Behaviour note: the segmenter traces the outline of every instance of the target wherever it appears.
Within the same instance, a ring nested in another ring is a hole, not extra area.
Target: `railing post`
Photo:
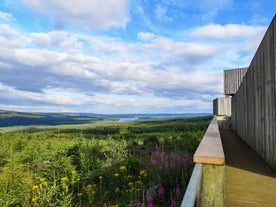
[[[200,190],[198,194],[197,205],[199,207],[221,207],[225,206],[224,191],[224,183],[225,167],[224,165],[208,164],[202,164],[202,176]]]
[[[225,159],[221,139],[217,120],[215,115],[207,130],[204,136],[193,157],[196,164],[191,178],[184,197],[181,207],[225,207],[224,191]]]

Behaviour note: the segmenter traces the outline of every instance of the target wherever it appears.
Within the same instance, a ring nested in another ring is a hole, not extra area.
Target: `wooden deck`
[[[276,207],[276,172],[266,165],[262,159],[245,143],[230,129],[220,129],[221,137],[224,150],[226,167],[225,170],[225,191],[226,207]]]

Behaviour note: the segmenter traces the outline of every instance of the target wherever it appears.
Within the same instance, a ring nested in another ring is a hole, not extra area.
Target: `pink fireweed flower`
[[[165,192],[164,188],[162,186],[158,186],[157,193],[158,196],[160,197],[164,196]]]
[[[173,162],[171,162],[170,165],[174,170],[175,167],[175,163]]]
[[[169,167],[169,163],[167,162],[165,162],[164,167],[167,169]]]
[[[185,154],[183,158],[184,164],[186,164],[188,166],[192,166],[193,164],[193,160],[191,156],[187,154],[186,155]]]
[[[176,196],[180,196],[181,192],[179,187],[176,187],[175,192]]]
[[[152,166],[156,165],[156,160],[152,159],[150,160],[151,164],[152,165],[154,165]]]
[[[155,153],[155,156],[158,157],[160,156],[160,151],[157,150]]]
[[[171,207],[177,207],[177,204],[175,200],[172,200],[171,203]]]
[[[153,197],[149,196],[147,198],[148,207],[149,206],[151,205],[152,206],[154,199],[153,201]]]

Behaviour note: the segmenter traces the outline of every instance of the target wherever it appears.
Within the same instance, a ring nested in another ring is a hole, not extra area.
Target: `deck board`
[[[221,137],[223,145],[225,156],[225,162],[226,166],[225,171],[225,191],[226,207],[276,207],[276,172],[272,170],[269,166],[265,164],[263,160],[245,143],[230,129],[220,129]]]

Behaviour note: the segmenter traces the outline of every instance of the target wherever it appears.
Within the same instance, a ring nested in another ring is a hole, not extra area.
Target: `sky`
[[[258,46],[275,14],[276,8],[276,0],[65,0],[0,0],[0,109],[30,112],[76,112],[109,114],[148,113],[212,113],[212,100],[218,97],[223,97],[223,70],[249,66]]]

